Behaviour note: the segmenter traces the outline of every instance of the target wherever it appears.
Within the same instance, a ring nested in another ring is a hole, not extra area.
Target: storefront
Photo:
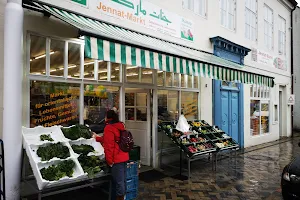
[[[24,5],[26,12],[24,22],[24,36],[23,45],[25,50],[24,59],[23,98],[23,125],[27,127],[60,125],[67,126],[78,123],[87,124],[99,133],[103,131],[103,123],[105,112],[110,109],[116,109],[119,113],[121,121],[125,121],[127,127],[133,134],[136,144],[141,146],[141,160],[144,165],[158,167],[158,146],[157,127],[158,121],[168,121],[177,120],[180,114],[184,113],[188,121],[205,117],[206,113],[201,113],[202,101],[208,93],[203,94],[201,84],[212,79],[243,84],[252,84],[273,87],[273,79],[274,78],[241,70],[241,65],[220,58],[211,54],[189,48],[122,28],[51,6],[35,2]],[[268,113],[259,113],[261,125],[258,131],[267,131],[266,123],[262,124]],[[52,30],[50,25],[57,25],[58,29]],[[40,13],[44,13],[48,18],[42,17]],[[42,26],[44,22],[48,27]],[[42,25],[37,27],[35,23]],[[259,104],[264,105],[263,100]],[[209,91],[210,96],[213,91]]]
[[[201,93],[200,89],[201,79],[209,78],[226,81],[232,81],[262,85],[272,86],[273,82],[272,78],[238,70],[239,65],[212,55],[153,38],[81,16],[70,12],[34,2],[33,6],[48,13],[56,19],[64,20],[66,29],[70,24],[79,30],[80,38],[69,38],[43,34],[29,29],[25,30],[26,40],[26,70],[24,87],[30,93],[25,93],[24,107],[28,108],[24,115],[24,125],[28,127],[62,125],[66,126],[79,123],[87,124],[94,130],[99,133],[103,132],[104,116],[106,111],[110,109],[117,109],[120,115],[120,119],[126,123],[127,127],[133,134],[136,144],[141,146],[141,159],[143,164],[158,167],[158,141],[156,128],[158,121],[166,121],[177,120],[180,113],[184,113],[188,120],[201,119]]]

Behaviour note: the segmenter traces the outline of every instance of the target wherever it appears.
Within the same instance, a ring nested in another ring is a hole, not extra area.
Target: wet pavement
[[[213,172],[210,164],[203,164],[203,162],[194,162],[192,165],[192,177],[190,181],[182,181],[168,177],[149,183],[140,181],[139,188],[139,195],[138,200],[216,200],[268,200],[281,200],[281,191],[280,187],[281,173],[283,169],[295,156],[300,155],[300,147],[298,147],[299,137],[292,139],[290,138],[250,148],[238,154],[236,158],[227,158],[223,159],[218,162],[217,171]],[[81,199],[97,200],[102,199],[107,199],[106,195],[102,194],[96,189],[88,188],[88,189],[67,193],[62,195],[45,198],[45,199],[70,199],[74,200]],[[172,173],[166,169],[165,174]]]
[[[238,155],[236,159],[232,158],[222,160],[218,162],[217,171],[212,173],[211,165],[204,166],[199,163],[193,163],[192,168],[192,177],[190,182],[186,181],[181,181],[167,177],[162,180],[151,183],[140,183],[140,188],[139,199],[148,200],[165,200],[169,199],[184,200],[200,199],[203,200],[233,200],[237,199],[258,200],[262,199],[271,200],[281,200],[281,191],[280,187],[281,175],[283,168],[292,160],[294,156],[300,155],[300,147],[298,147],[299,138],[292,139],[288,139],[250,148],[245,153]]]

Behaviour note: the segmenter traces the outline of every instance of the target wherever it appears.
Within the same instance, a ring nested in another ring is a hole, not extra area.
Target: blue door
[[[241,89],[242,89],[241,85],[233,83],[229,83],[218,81],[214,81],[214,123],[218,126],[229,135],[242,146],[244,142],[243,139],[243,121],[241,116],[243,111],[241,107]]]

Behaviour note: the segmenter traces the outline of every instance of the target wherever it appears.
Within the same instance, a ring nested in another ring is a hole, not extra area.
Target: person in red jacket
[[[106,125],[104,129],[104,133],[102,137],[99,136],[94,133],[93,137],[97,140],[96,141],[101,143],[104,149],[105,157],[107,164],[111,167],[112,183],[112,200],[123,200],[126,193],[126,173],[127,163],[129,159],[129,155],[128,152],[123,152],[119,147],[118,142],[120,139],[120,131],[125,130],[125,127],[123,123],[119,121],[118,115],[114,110],[109,110],[106,114]]]

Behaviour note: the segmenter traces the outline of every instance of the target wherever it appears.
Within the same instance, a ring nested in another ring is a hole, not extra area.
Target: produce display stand
[[[32,189],[38,196],[38,200],[40,200],[44,197],[50,196],[83,188],[99,185],[106,183],[109,187],[108,195],[110,200],[111,180],[111,175],[105,172],[107,168],[104,159],[104,150],[100,143],[91,138],[91,132],[88,127],[81,125],[74,125],[76,126],[66,127],[55,126],[46,128],[41,126],[33,128],[27,128],[23,127],[23,150],[22,171],[21,171],[23,183]],[[27,175],[26,162],[27,157],[34,175]]]
[[[88,178],[79,180],[62,185],[54,187],[42,189],[42,190],[39,189],[36,183],[35,177],[32,175],[27,175],[26,172],[27,171],[26,166],[26,154],[24,149],[23,154],[23,164],[21,175],[22,173],[22,182],[31,188],[36,196],[37,194],[38,200],[42,200],[43,197],[47,197],[72,191],[89,187],[96,186],[104,184],[108,184],[109,186],[108,191],[102,191],[108,194],[108,200],[112,199],[111,198],[111,177],[109,173],[103,173],[91,179]],[[27,195],[23,195],[20,199],[26,199]]]
[[[188,163],[187,169],[188,175],[187,179],[190,179],[191,175],[191,163],[198,160],[203,160],[204,157],[208,157],[212,164],[212,170],[216,170],[217,166],[218,153],[223,152],[227,150],[236,150],[240,147],[235,141],[216,126],[212,126],[203,120],[196,120],[192,121],[189,121],[190,127],[190,131],[187,133],[183,133],[175,129],[177,122],[160,122],[157,129],[161,131],[170,138],[173,143],[180,149],[180,172],[179,176],[182,176],[182,169],[183,171],[182,162],[182,153],[186,154],[187,165]],[[164,142],[162,136],[161,143],[161,155],[160,160],[162,164],[163,150],[163,146]]]

